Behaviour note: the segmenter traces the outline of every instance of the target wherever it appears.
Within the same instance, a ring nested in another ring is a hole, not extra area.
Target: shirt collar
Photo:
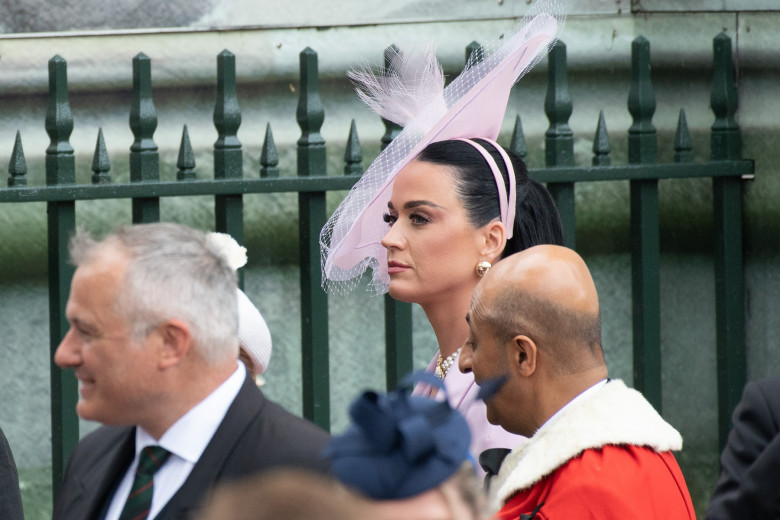
[[[585,396],[593,392],[608,382],[608,378],[605,378],[585,390],[576,396],[549,418],[542,426],[543,427],[553,423],[562,413],[565,409],[571,406],[576,402],[580,400]]]
[[[144,447],[151,445],[157,445],[161,446],[180,458],[192,463],[197,462],[219,426],[240,389],[246,376],[246,370],[243,363],[238,362],[234,373],[210,394],[181,417],[168,429],[158,441],[140,426],[136,428],[136,441],[135,445],[136,457]]]

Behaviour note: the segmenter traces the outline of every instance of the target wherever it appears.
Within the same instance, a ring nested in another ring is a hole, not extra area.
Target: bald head
[[[549,245],[540,245],[509,256],[490,270],[480,285],[480,289],[485,293],[504,290],[517,291],[538,299],[557,302],[574,312],[582,312],[589,313],[598,312],[598,299],[595,286],[588,269],[581,257],[572,250],[561,246]]]
[[[495,395],[486,401],[487,419],[513,433],[530,436],[565,404],[586,389],[608,376],[601,347],[599,309],[595,285],[582,259],[573,251],[560,246],[540,245],[512,255],[502,260],[485,275],[474,292],[468,317],[469,335],[459,357],[459,368],[465,372],[473,372],[477,385],[500,378],[505,382]]]
[[[586,370],[604,363],[601,347],[599,309],[597,292],[589,270],[580,256],[568,248],[552,245],[540,245],[509,256],[494,266],[478,285],[472,301],[472,313],[490,324],[498,343],[505,343],[518,334],[526,334],[538,343],[541,355],[546,356],[551,372],[566,374]]]

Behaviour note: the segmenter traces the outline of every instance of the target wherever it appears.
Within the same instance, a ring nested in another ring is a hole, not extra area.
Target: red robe
[[[679,466],[671,452],[657,453],[650,448],[631,446],[606,446],[602,448],[587,450],[530,488],[521,491],[511,497],[497,515],[495,519],[518,520],[523,513],[536,520],[569,519],[627,520],[662,519],[667,520],[695,518],[693,506]],[[541,504],[534,517],[530,514]]]
[[[670,520],[695,518],[693,506],[681,471],[671,452],[682,448],[682,438],[672,426],[665,422],[639,392],[628,388],[619,379],[595,385],[572,400],[551,418],[525,443],[508,455],[491,484],[496,499],[497,519],[528,520],[609,519]]]

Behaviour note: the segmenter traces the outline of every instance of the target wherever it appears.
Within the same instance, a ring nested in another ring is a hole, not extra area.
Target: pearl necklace
[[[435,374],[439,379],[444,380],[450,367],[454,364],[461,350],[461,347],[447,357],[443,359],[440,352],[436,363]]]

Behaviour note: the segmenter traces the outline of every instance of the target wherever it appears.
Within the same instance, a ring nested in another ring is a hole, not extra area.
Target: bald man
[[[694,519],[695,514],[683,475],[671,451],[682,449],[681,435],[660,417],[640,393],[626,387],[622,381],[609,379],[601,345],[599,305],[596,289],[585,263],[575,252],[564,247],[545,245],[531,248],[500,261],[484,277],[475,290],[467,320],[471,331],[460,355],[459,365],[462,372],[473,371],[477,385],[502,376],[506,380],[497,394],[487,402],[487,419],[513,433],[528,436],[528,442],[509,453],[491,484],[499,519],[597,518],[602,519]]]

